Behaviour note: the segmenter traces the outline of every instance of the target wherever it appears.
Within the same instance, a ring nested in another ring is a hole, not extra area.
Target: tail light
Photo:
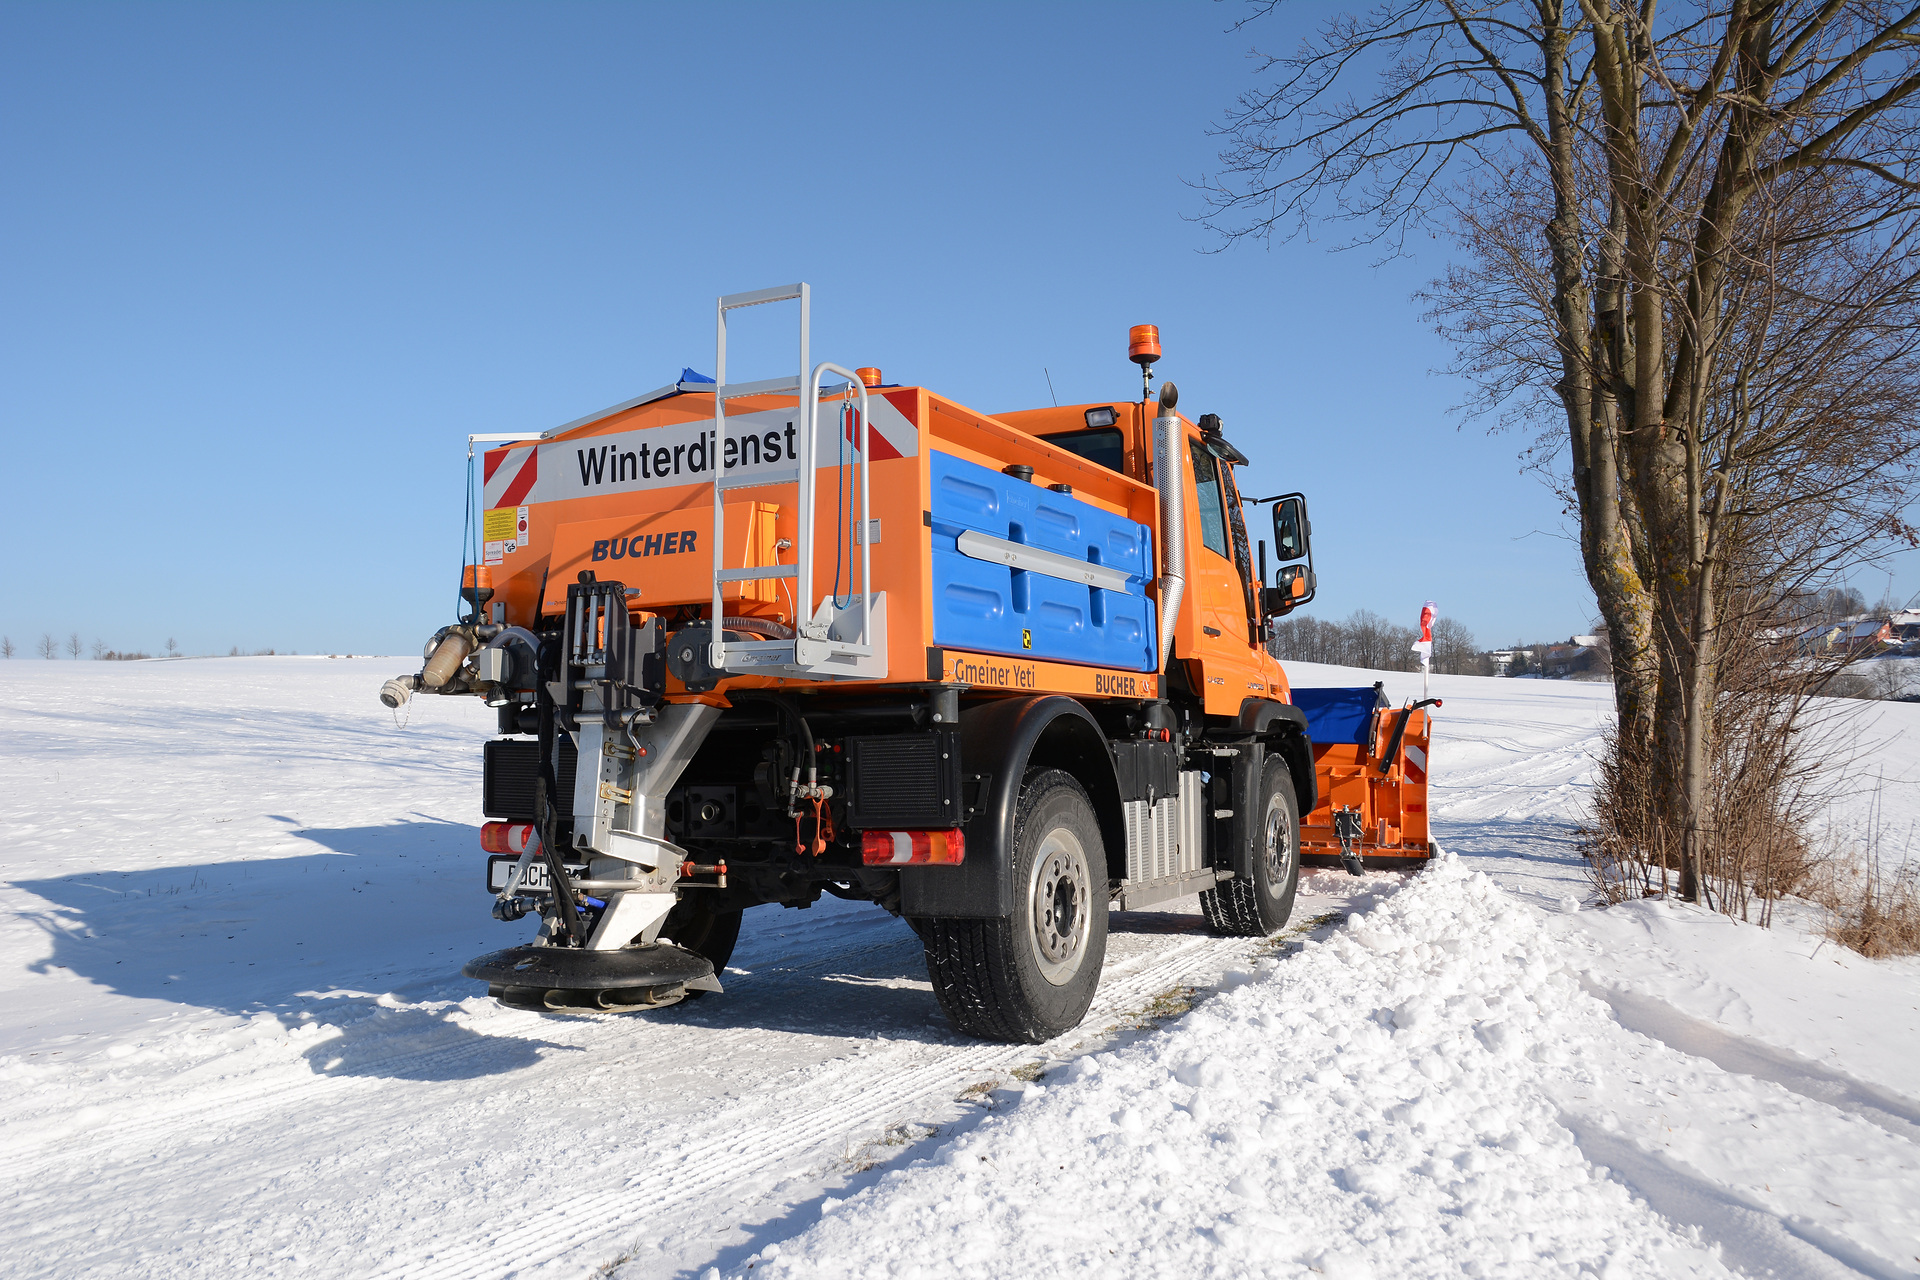
[[[484,851],[495,854],[523,854],[535,840],[535,825],[528,823],[487,822],[480,828],[480,843]]]
[[[862,862],[867,865],[958,864],[964,861],[964,835],[960,829],[945,830],[887,831],[868,830],[862,834]]]

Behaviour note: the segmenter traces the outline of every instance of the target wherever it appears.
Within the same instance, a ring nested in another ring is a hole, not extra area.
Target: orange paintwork
[[[1430,747],[1432,725],[1427,710],[1414,710],[1394,761],[1383,775],[1377,753],[1385,750],[1404,710],[1392,707],[1375,712],[1369,746],[1346,743],[1316,744],[1314,751],[1320,804],[1302,819],[1302,852],[1319,855],[1338,854],[1334,810],[1358,809],[1364,833],[1359,848],[1367,857],[1430,857],[1427,803],[1427,774],[1423,765]]]
[[[712,603],[711,509],[704,506],[691,510],[650,511],[561,525],[555,534],[543,612],[557,614],[565,611],[567,587],[584,568],[609,581],[631,574],[640,591],[632,606],[652,611],[678,605]],[[777,564],[776,546],[778,505],[743,501],[725,504],[726,543],[725,562],[729,568],[767,567]],[[772,603],[781,596],[777,581],[723,583],[723,601]]]
[[[922,518],[930,504],[928,457],[936,449],[998,470],[1016,462],[1033,467],[1037,485],[1068,484],[1083,501],[1159,530],[1157,500],[1150,473],[1151,405],[1112,402],[1125,444],[1125,471],[1119,473],[1044,441],[1040,435],[1084,429],[1085,405],[986,416],[921,388],[899,387],[877,392],[919,432],[917,454],[876,458],[870,469],[870,518],[880,523],[871,551],[874,590],[888,594],[888,679],[847,688],[926,682],[933,631],[930,542]],[[632,607],[650,611],[695,609],[711,600],[712,484],[706,479],[686,484],[530,503],[525,537],[492,573],[509,623],[531,627],[564,608],[565,590],[582,568],[641,590]],[[1175,631],[1173,653],[1186,683],[1203,696],[1208,715],[1234,716],[1246,698],[1288,699],[1285,673],[1248,632],[1244,590],[1233,562],[1202,545],[1190,456],[1184,455],[1188,534],[1187,595]],[[727,564],[793,563],[793,551],[772,552],[775,539],[795,540],[798,490],[790,483],[734,491],[727,540]],[[558,435],[552,442],[583,445],[601,436],[713,419],[712,394],[683,393],[612,414]],[[834,588],[837,472],[831,464],[817,472],[814,602]],[[998,665],[1032,671],[1035,691],[1102,697],[1104,668],[978,656]],[[694,555],[590,560],[595,540],[695,529]],[[793,582],[767,581],[724,593],[741,612],[793,623],[799,589]],[[728,401],[729,418],[796,407],[790,394]],[[857,590],[859,548],[842,534],[839,593]],[[701,700],[723,699],[726,688],[792,683],[761,677],[737,677]],[[1137,691],[1106,696],[1151,697],[1158,685],[1152,673],[1134,673]],[[847,468],[847,512],[857,513],[856,469]],[[532,446],[516,445],[489,453],[488,474],[514,451]],[[977,687],[1027,691],[1023,684],[968,680]],[[823,402],[822,414],[838,411],[838,402]],[[1190,442],[1199,430],[1182,418]],[[670,682],[669,696],[690,697]]]

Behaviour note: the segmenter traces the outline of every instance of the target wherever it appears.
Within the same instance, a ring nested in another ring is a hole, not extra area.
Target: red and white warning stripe
[[[524,502],[537,481],[539,449],[531,444],[488,451],[484,456],[484,507],[488,509],[517,506]]]
[[[1425,784],[1427,780],[1427,756],[1425,750],[1416,745],[1409,743],[1403,747],[1404,763],[1404,772],[1407,780],[1419,784]]]

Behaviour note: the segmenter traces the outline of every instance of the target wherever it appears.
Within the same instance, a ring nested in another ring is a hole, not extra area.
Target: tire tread
[[[1021,1043],[1042,1043],[1063,1031],[1048,1025],[1015,980],[1023,902],[1017,902],[1012,919],[930,918],[919,921],[931,983],[942,1010],[960,1032],[985,1039]],[[1023,847],[1027,814],[1038,808],[1049,793],[1063,786],[1078,795],[1090,818],[1094,810],[1083,786],[1072,775],[1053,769],[1030,769],[1023,781],[1023,812],[1014,832],[1013,851]],[[1093,849],[1096,900],[1091,909],[1105,910],[1104,852]],[[1104,955],[1104,929],[1098,951],[1087,959],[1098,968]]]

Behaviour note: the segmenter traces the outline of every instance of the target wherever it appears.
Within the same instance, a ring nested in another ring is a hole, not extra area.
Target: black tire
[[[711,962],[716,976],[723,972],[737,943],[743,916],[742,909],[714,909],[704,893],[694,892],[686,895],[674,906],[661,928],[660,937],[699,954]],[[687,990],[686,998],[693,999],[707,993],[698,990]]]
[[[1203,914],[1211,930],[1220,936],[1265,937],[1284,927],[1292,914],[1300,868],[1299,813],[1291,776],[1283,758],[1268,756],[1254,798],[1254,839],[1247,866],[1233,862],[1234,878],[1200,894]]]
[[[1012,915],[998,919],[928,919],[922,929],[929,975],[943,1011],[961,1032],[988,1039],[1037,1044],[1072,1029],[1082,1021],[1098,986],[1107,936],[1107,863],[1096,816],[1085,789],[1069,774],[1056,770],[1030,770],[1024,779],[1018,803],[1011,862],[1015,904]]]

